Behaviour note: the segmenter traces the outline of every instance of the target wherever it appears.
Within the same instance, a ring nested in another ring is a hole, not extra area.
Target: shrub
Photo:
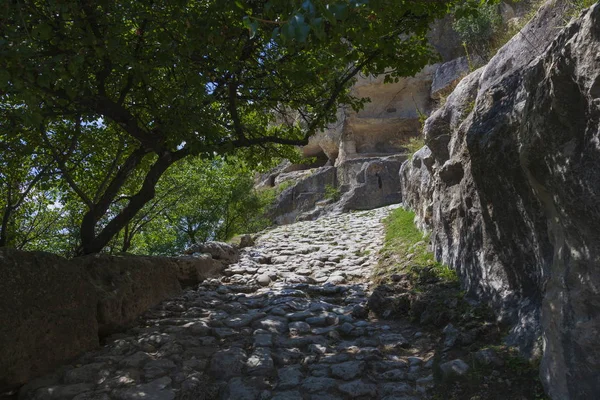
[[[497,5],[487,3],[482,5],[476,14],[472,15],[468,15],[458,19],[454,22],[453,27],[460,37],[467,45],[471,53],[475,54],[485,60],[489,58],[490,54],[491,44],[501,25],[502,21],[501,17],[498,11]]]
[[[341,198],[341,194],[340,189],[331,185],[326,185],[325,188],[325,198],[330,200],[337,201]]]

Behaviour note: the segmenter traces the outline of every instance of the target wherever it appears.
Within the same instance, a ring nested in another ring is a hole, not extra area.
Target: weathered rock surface
[[[87,272],[88,279],[94,286],[98,294],[97,317],[99,335],[104,336],[122,330],[130,326],[139,315],[160,302],[181,292],[181,286],[177,278],[175,261],[167,258],[119,256],[96,255],[77,258],[70,262],[80,265],[83,270]]]
[[[68,263],[61,257],[46,253],[30,253],[3,248],[0,251],[0,368],[0,389],[18,386],[41,374],[46,373],[57,366],[98,345],[96,313],[97,296],[93,286],[86,278],[86,272],[81,265]]]
[[[344,127],[341,139],[339,155],[336,161],[336,166],[349,159],[371,155],[381,155],[398,153],[404,151],[404,144],[412,137],[416,136],[420,131],[419,113],[429,114],[433,104],[430,97],[430,90],[433,77],[438,65],[426,66],[420,73],[412,77],[402,78],[398,83],[384,84],[384,77],[360,77],[353,88],[353,94],[358,97],[367,97],[371,99],[359,113],[348,113],[343,123]]]
[[[376,208],[387,205],[400,203],[402,200],[400,179],[398,174],[401,164],[401,160],[405,157],[399,158],[389,158],[372,160],[363,162],[360,170],[356,175],[356,183],[351,185],[349,190],[342,198],[339,206],[343,211],[352,210],[364,210]]]
[[[226,264],[230,264],[239,261],[239,250],[235,247],[227,243],[214,241],[209,241],[207,242],[195,244],[185,251],[186,254],[191,254],[198,253],[210,255],[213,259],[218,260]]]
[[[469,369],[469,365],[459,358],[454,360],[443,363],[439,366],[442,376],[445,381],[449,381],[457,379],[464,377],[467,373]]]
[[[600,181],[597,177],[600,169],[600,10],[597,4],[562,30],[566,1],[553,1],[544,5],[533,20],[498,52],[486,67],[472,73],[461,82],[443,107],[426,120],[425,132],[428,145],[402,166],[404,202],[417,212],[419,223],[432,231],[432,246],[437,257],[456,269],[469,292],[491,301],[504,318],[514,326],[510,339],[530,353],[540,332],[544,338],[541,377],[552,399],[589,399],[600,393],[599,369],[600,351],[595,338],[600,328],[600,275],[597,269],[600,257]]]
[[[308,157],[324,154],[337,165],[354,158],[363,158],[370,155],[386,155],[403,152],[403,146],[409,138],[417,136],[420,130],[419,113],[429,114],[432,109],[431,86],[440,64],[428,65],[413,77],[401,78],[397,83],[383,84],[384,76],[370,77],[359,76],[352,89],[354,96],[367,97],[371,99],[364,109],[357,113],[349,108],[340,108],[337,113],[337,121],[324,130],[311,137],[308,145],[303,148],[303,154]],[[430,43],[440,54],[444,63],[464,56],[462,42],[452,27],[452,17],[449,16],[433,23],[427,36]],[[460,69],[465,62],[459,61]],[[452,69],[458,74],[457,68]]]
[[[215,278],[221,276],[226,264],[220,260],[213,259],[209,254],[194,254],[189,256],[184,256],[173,259],[176,265],[177,277],[182,286],[192,286],[197,284],[208,278]]]
[[[324,199],[326,187],[337,187],[336,176],[336,171],[334,167],[322,167],[311,171],[311,173],[302,179],[293,186],[286,189],[278,196],[276,203],[269,213],[269,217],[277,224],[283,224],[295,222],[297,216],[314,208],[317,202]]]
[[[469,65],[469,61],[467,57],[463,56],[442,64],[436,69],[431,86],[431,98],[435,99],[439,99],[443,93],[469,73],[470,66]]]

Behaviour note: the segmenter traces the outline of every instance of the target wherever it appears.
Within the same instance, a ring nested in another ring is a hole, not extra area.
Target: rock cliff
[[[466,289],[473,295],[489,301],[505,320],[513,326],[509,339],[529,353],[536,351],[536,339],[541,336],[542,361],[541,378],[552,399],[589,399],[600,394],[600,351],[597,340],[600,324],[600,178],[600,4],[594,6],[565,27],[566,1],[551,1],[544,5],[533,20],[485,66],[463,79],[444,105],[427,120],[424,131],[427,146],[416,153],[401,169],[402,188],[405,204],[416,211],[419,225],[431,231],[432,247],[437,257],[457,270]]]
[[[301,148],[304,157],[314,157],[317,161],[311,166],[285,164],[259,179],[259,187],[277,186],[284,181],[293,182],[292,187],[282,192],[269,214],[275,225],[314,218],[327,212],[374,208],[402,201],[396,163],[405,159],[412,139],[421,135],[423,119],[431,113],[460,79],[467,75],[471,66],[485,62],[478,57],[465,57],[465,50],[457,32],[453,28],[453,16],[448,16],[432,24],[428,37],[430,43],[440,54],[440,63],[425,66],[416,76],[400,78],[396,83],[384,83],[384,76],[359,76],[351,89],[354,96],[369,99],[364,108],[358,112],[342,107],[337,111],[337,121],[324,130],[311,137],[308,145]],[[501,3],[498,8],[507,27],[510,20],[523,15],[527,7],[520,5]],[[339,192],[340,202],[334,206],[327,197],[327,186]]]

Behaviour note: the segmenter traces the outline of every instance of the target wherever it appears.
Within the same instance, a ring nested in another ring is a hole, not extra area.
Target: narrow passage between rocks
[[[391,211],[392,206],[375,210],[324,217],[318,220],[277,227],[261,236],[253,248],[242,249],[241,261],[228,267],[220,280],[208,281],[176,298],[164,302],[141,317],[139,325],[123,334],[111,336],[101,349],[84,355],[72,365],[62,368],[53,375],[28,383],[21,392],[22,398],[39,400],[52,399],[101,400],[244,399],[303,400],[334,399],[424,399],[423,388],[431,384],[431,350],[417,343],[423,342],[422,334],[410,325],[370,318],[366,307],[370,275],[383,242],[384,230],[381,220]]]

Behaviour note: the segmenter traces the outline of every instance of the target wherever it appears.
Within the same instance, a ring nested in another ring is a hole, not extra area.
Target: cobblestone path
[[[415,344],[424,335],[409,325],[370,319],[366,307],[369,276],[383,241],[382,218],[389,213],[390,207],[375,210],[325,217],[318,220],[279,227],[261,236],[256,246],[242,250],[241,262],[229,266],[223,279],[205,283],[161,304],[145,314],[136,328],[110,338],[101,349],[87,354],[55,374],[28,384],[22,391],[22,398],[31,399],[123,400],[224,399],[238,400],[399,399],[405,400],[426,398],[423,390],[432,382],[430,353],[415,350]]]

